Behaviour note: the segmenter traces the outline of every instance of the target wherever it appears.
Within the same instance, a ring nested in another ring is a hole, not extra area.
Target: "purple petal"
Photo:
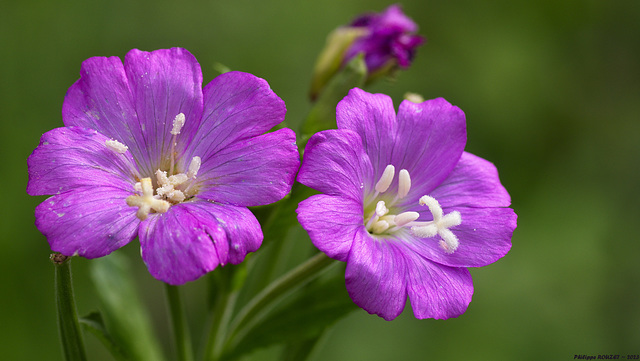
[[[295,178],[295,174],[299,165],[299,157],[294,134],[292,130],[285,128],[277,131],[237,142],[211,155],[207,158],[202,158],[202,165],[198,174],[198,182],[202,190],[197,196],[201,198],[222,203],[240,206],[254,206],[272,203],[283,198],[290,190]]]
[[[62,109],[63,122],[67,127],[74,126],[93,129],[108,137],[118,141],[128,146],[130,151],[139,162],[147,159],[146,152],[146,146],[138,120],[132,96],[122,62],[118,57],[94,57],[86,60],[82,63],[79,80],[70,87],[65,97]]]
[[[372,168],[369,158],[364,152],[359,135],[349,130],[327,130],[315,134],[309,140],[306,146],[303,161],[298,176],[298,182],[308,186],[328,195],[340,195],[348,197],[362,204],[364,195],[373,185],[371,181],[372,175]]]
[[[297,210],[299,222],[308,233],[314,245],[328,256],[339,261],[346,261],[356,233],[363,224],[363,212],[362,203],[345,197],[337,197],[325,195],[315,195],[299,203]]]
[[[419,319],[431,318],[438,319],[446,319],[459,316],[465,312],[472,298],[473,292],[473,285],[471,276],[467,268],[455,268],[438,265],[416,255],[408,254],[406,258],[407,266],[407,290],[415,317]]]
[[[443,99],[439,98],[417,104],[406,100],[401,103],[398,114],[397,142],[393,151],[392,161],[397,171],[401,169],[407,169],[411,175],[412,187],[407,199],[416,199],[430,192],[445,180],[459,161],[466,143],[466,129],[464,113],[457,107],[453,106]]]
[[[240,263],[248,253],[258,249],[263,239],[259,224],[253,215],[245,208],[214,204],[204,201],[195,201],[172,206],[167,213],[152,216],[142,223],[139,234],[143,259],[152,275],[156,278],[170,284],[179,285],[198,278],[220,265],[228,263]]]
[[[139,222],[136,216],[136,209],[128,206],[125,200],[131,193],[113,187],[80,187],[51,197],[36,207],[35,214],[37,228],[45,235],[53,251],[69,256],[78,255],[88,258],[102,257],[123,246],[135,238]]]
[[[436,236],[429,238],[418,238],[408,233],[403,237],[407,246],[424,257],[437,263],[454,267],[481,267],[492,263],[503,257],[511,249],[511,238],[516,225],[517,216],[511,208],[489,208],[455,207],[453,208],[444,208],[445,215],[455,210],[461,213],[462,224],[449,229],[458,237],[459,247],[451,254],[447,254],[439,245],[440,237]],[[422,217],[418,220],[431,220],[430,216]],[[423,209],[414,208],[413,210],[425,214]]]
[[[204,89],[204,108],[201,125],[191,147],[191,157],[198,156],[204,159],[223,149],[231,144],[261,135],[284,120],[286,111],[285,104],[271,89],[266,81],[251,74],[239,72],[229,72],[220,75],[211,81]]]
[[[228,258],[221,257],[222,263],[238,264],[242,262],[248,253],[257,251],[262,244],[263,236],[260,225],[254,215],[246,208],[220,204],[209,202],[202,202],[198,201],[184,204],[189,206],[190,211],[199,213],[202,217],[215,218],[226,233],[226,237],[228,244],[224,247],[228,248]]]
[[[348,257],[345,275],[347,291],[354,302],[369,313],[378,315],[386,320],[392,320],[400,314],[405,306],[407,295],[407,267],[404,252],[396,243],[371,237],[362,225],[355,237]]]
[[[434,190],[429,194],[436,198],[443,207],[465,206],[470,207],[506,207],[510,205],[511,200],[509,194],[500,182],[496,167],[488,161],[469,153],[464,152],[457,165],[447,178]]]
[[[173,121],[179,113],[183,113],[186,119],[185,124],[177,138],[177,151],[180,155],[189,144],[200,124],[203,103],[202,96],[202,75],[200,66],[194,56],[186,50],[177,48],[145,52],[135,49],[126,54],[124,66],[133,96],[134,106],[143,132],[135,135],[140,143],[145,145],[145,156],[138,160],[145,174],[151,175],[159,168],[163,168],[162,163],[166,163],[171,150]]]
[[[126,191],[133,192],[134,179],[138,174],[131,154],[127,152],[120,154],[107,147],[105,143],[108,138],[94,130],[76,127],[64,127],[51,130],[43,135],[39,145],[28,158],[29,181],[27,187],[27,193],[31,195],[39,195],[54,194],[84,186],[100,187],[104,186],[117,188]]]
[[[391,98],[383,94],[371,94],[360,89],[354,87],[345,98],[338,103],[336,113],[338,129],[350,129],[360,135],[365,153],[369,156],[374,172],[374,177],[380,177],[387,165],[391,163],[391,157],[396,137],[396,119],[395,112]],[[377,183],[377,178],[371,181]]]

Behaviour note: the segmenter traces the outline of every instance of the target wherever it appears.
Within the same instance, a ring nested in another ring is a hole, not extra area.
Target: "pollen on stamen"
[[[173,135],[177,135],[181,133],[180,132],[185,123],[186,119],[184,114],[183,113],[179,113],[175,118],[173,122],[173,128],[171,131],[172,136]]]
[[[105,143],[106,147],[117,153],[121,154],[125,153],[128,149],[129,148],[125,145],[116,140],[115,140],[110,139],[105,141]]]
[[[402,169],[399,173],[398,195],[400,199],[405,197],[409,192],[411,187],[411,181],[409,173],[406,169]]]
[[[201,158],[198,156],[194,156],[191,161],[188,167],[187,176],[190,179],[194,179],[196,176],[198,171],[199,171],[201,164]]]
[[[383,193],[388,189],[392,182],[394,177],[395,172],[395,168],[393,165],[389,164],[390,165],[387,165],[380,179],[375,186],[375,190],[380,193]]]

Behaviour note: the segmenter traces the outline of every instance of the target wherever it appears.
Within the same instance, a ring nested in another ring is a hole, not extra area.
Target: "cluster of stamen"
[[[453,253],[459,245],[458,239],[449,228],[460,225],[462,221],[460,213],[456,211],[451,212],[445,215],[438,201],[431,196],[425,195],[418,200],[420,205],[427,206],[433,217],[433,221],[417,221],[421,214],[411,211],[393,214],[384,200],[379,200],[375,205],[375,209],[367,214],[365,220],[366,229],[373,235],[391,235],[403,229],[407,229],[417,237],[428,238],[438,235],[441,239],[439,243],[443,250],[448,253]],[[396,168],[392,165],[387,165],[380,179],[375,186],[375,193],[372,198],[374,202],[377,197],[388,190],[393,180]],[[389,203],[393,205],[399,200],[407,196],[411,188],[411,179],[409,173],[405,168],[398,172],[398,191],[396,195]]]
[[[137,194],[132,195],[126,198],[126,202],[129,206],[138,207],[137,216],[140,220],[145,220],[151,212],[160,213],[166,212],[170,206],[182,202],[195,195],[194,185],[197,174],[201,164],[201,159],[197,156],[193,157],[189,165],[186,173],[182,173],[174,174],[175,153],[175,149],[177,137],[185,123],[185,117],[183,113],[179,113],[173,121],[173,127],[171,131],[172,137],[170,160],[170,168],[168,173],[160,169],[155,172],[156,184],[155,193],[152,178],[150,177],[141,178],[139,182],[135,183],[134,188]],[[105,145],[110,149],[121,154],[126,152],[128,148],[123,144],[115,140],[106,140]]]

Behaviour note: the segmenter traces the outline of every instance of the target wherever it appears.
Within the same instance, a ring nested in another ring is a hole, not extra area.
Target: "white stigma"
[[[449,228],[460,225],[462,221],[460,213],[457,210],[443,216],[443,211],[440,205],[436,199],[425,194],[419,201],[420,205],[427,205],[433,217],[433,221],[429,222],[417,222],[420,223],[411,227],[412,232],[417,236],[426,238],[435,236],[437,233],[442,239],[440,242],[441,247],[448,253],[453,253],[459,245],[459,242],[457,237]]]
[[[106,147],[115,152],[121,154],[125,153],[128,149],[129,148],[125,145],[116,140],[113,140],[109,139],[111,140],[106,140],[105,143]]]
[[[387,165],[380,179],[377,183],[375,187],[375,190],[380,193],[384,193],[389,187],[391,184],[393,180],[395,171],[395,167],[393,165],[389,164],[390,165]]]
[[[180,132],[185,123],[186,119],[184,114],[183,113],[179,113],[175,118],[173,122],[173,128],[171,131],[172,136],[173,135],[177,135],[181,133]]]
[[[132,195],[126,198],[126,203],[130,206],[138,207],[137,217],[141,220],[145,220],[152,210],[158,213],[164,213],[169,209],[170,205],[167,201],[155,198],[153,194],[153,186],[150,178],[143,178],[140,182],[140,187],[142,190],[142,195]]]
[[[439,244],[446,253],[452,253],[459,247],[459,241],[457,237],[450,229],[463,223],[459,211],[454,211],[445,215],[442,208],[436,199],[426,194],[419,199],[419,205],[427,206],[432,216],[433,221],[417,221],[421,213],[410,211],[394,214],[394,204],[408,195],[411,188],[411,178],[407,169],[401,169],[398,175],[398,193],[391,201],[378,200],[375,204],[375,209],[365,205],[367,210],[365,228],[373,235],[392,235],[406,228],[414,235],[421,238],[430,238],[436,236],[440,236]],[[394,178],[395,169],[394,165],[387,165],[380,179],[375,186],[375,194],[369,202],[375,201],[378,195],[388,190]],[[401,207],[406,207],[403,203],[399,203]]]

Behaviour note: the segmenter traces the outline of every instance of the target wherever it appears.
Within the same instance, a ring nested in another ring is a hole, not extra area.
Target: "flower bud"
[[[328,38],[326,46],[318,58],[314,71],[310,94],[311,99],[315,100],[324,87],[334,75],[352,59],[359,54],[363,54],[367,70],[367,82],[392,73],[399,68],[405,69],[409,67],[418,46],[424,43],[424,38],[415,34],[418,28],[416,24],[403,13],[399,5],[391,5],[383,13],[367,13],[356,18],[350,25],[341,27],[333,31]]]

